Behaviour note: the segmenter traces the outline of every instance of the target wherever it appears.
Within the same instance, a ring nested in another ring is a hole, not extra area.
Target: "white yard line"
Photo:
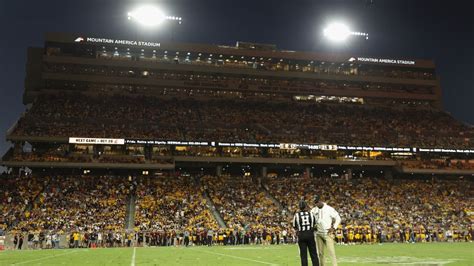
[[[133,248],[133,253],[132,257],[131,266],[135,266],[136,251],[136,247]]]
[[[279,265],[277,264],[271,263],[263,261],[255,260],[243,257],[242,257],[231,255],[221,253],[213,252],[201,249],[198,251],[201,252],[217,255],[229,257],[237,259],[249,261],[258,263],[262,264],[271,265]]]
[[[18,265],[25,264],[38,261],[44,260],[48,259],[62,256],[67,255],[78,252],[80,250],[75,250],[73,251],[67,252],[57,255],[53,255],[40,258],[32,260],[24,261],[18,263],[14,263],[11,265]]]

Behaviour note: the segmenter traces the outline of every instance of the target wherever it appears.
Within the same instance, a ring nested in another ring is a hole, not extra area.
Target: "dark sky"
[[[178,26],[167,25],[157,30],[138,30],[137,26],[126,19],[126,13],[133,7],[147,1],[125,0],[40,0],[0,0],[1,57],[0,86],[0,151],[2,155],[10,145],[5,141],[5,132],[19,117],[24,110],[21,99],[24,83],[27,46],[43,46],[44,33],[49,31],[81,33],[103,37],[136,38],[163,41],[197,42],[234,45],[236,40],[277,44],[278,48],[290,50],[309,50],[323,52],[342,52],[355,55],[380,56],[391,58],[419,58],[435,60],[443,91],[445,110],[466,123],[474,124],[474,64],[474,0],[373,0],[373,5],[366,5],[370,0],[196,0],[150,1],[159,4],[171,14],[182,16],[185,22]],[[329,45],[320,35],[324,24],[337,18],[346,20],[354,31],[370,32],[369,41],[357,40],[345,46]]]

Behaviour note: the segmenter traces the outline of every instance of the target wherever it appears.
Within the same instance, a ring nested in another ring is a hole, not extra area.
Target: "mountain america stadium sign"
[[[74,41],[74,42],[81,43],[83,42],[88,43],[107,44],[126,45],[135,46],[156,47],[160,47],[161,45],[160,43],[144,41],[129,40],[113,39],[105,38],[85,37],[77,37]]]
[[[383,58],[376,58],[358,57],[352,57],[347,60],[350,62],[356,62],[354,61],[361,62],[377,63],[388,64],[396,64],[411,65],[415,65],[416,62],[412,60],[391,59]]]

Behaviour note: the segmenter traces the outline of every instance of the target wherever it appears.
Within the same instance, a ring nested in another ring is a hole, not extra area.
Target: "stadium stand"
[[[209,193],[211,198],[222,216],[228,227],[233,228],[246,228],[252,230],[261,230],[265,229],[271,231],[280,230],[289,226],[287,217],[277,205],[271,201],[259,187],[257,183],[250,178],[246,177],[242,178],[233,178],[229,176],[223,176],[219,177],[213,176],[203,176],[202,181],[204,187]]]
[[[340,212],[343,221],[340,230],[340,243],[461,241],[470,241],[472,237],[472,225],[474,218],[474,198],[472,181],[465,180],[421,179],[348,178],[320,177],[316,178],[300,177],[275,177],[260,179],[232,176],[184,176],[155,178],[151,177],[124,178],[108,176],[49,176],[45,177],[25,176],[14,178],[4,174],[1,179],[7,185],[2,187],[2,226],[10,233],[38,236],[38,242],[35,247],[46,247],[47,238],[66,236],[71,247],[142,245],[184,245],[184,236],[188,235],[191,243],[202,245],[207,244],[207,232],[211,232],[213,244],[274,244],[294,241],[294,232],[289,226],[290,215],[296,208],[296,203],[301,197],[312,203],[312,195],[318,194]],[[211,199],[228,227],[220,229],[203,194],[208,192]],[[127,198],[136,193],[136,212],[126,214]],[[125,215],[134,216],[134,230],[126,230],[125,221],[131,218]],[[272,201],[271,196],[278,200],[281,205]]]
[[[98,177],[84,176],[56,176],[48,178],[47,184],[40,194],[30,210],[26,211],[23,220],[22,218],[15,227],[24,230],[46,230],[66,232],[73,230],[89,231],[89,229],[98,230],[120,230],[124,229],[125,214],[125,203],[126,197],[129,193],[130,188],[124,178],[103,176]]]
[[[460,123],[446,113],[433,110],[378,108],[350,105],[312,104],[292,102],[277,102],[226,100],[211,100],[202,102],[194,100],[163,100],[147,97],[89,97],[78,95],[40,97],[20,121],[11,135],[27,137],[67,137],[71,136],[128,138],[177,139],[191,141],[230,141],[284,143],[328,143],[342,145],[369,145],[409,147],[441,147],[468,148],[473,146],[474,130]]]
[[[219,227],[216,222],[206,204],[206,202],[199,187],[191,177],[172,177],[168,178],[142,178],[138,179],[135,220],[135,226],[141,230],[145,231],[160,230],[171,230],[180,231],[187,230],[191,231],[197,228],[201,228],[212,229],[217,231]]]
[[[43,189],[46,179],[44,178],[32,178],[26,175],[14,176],[6,174],[2,174],[0,177],[1,178],[0,195],[0,209],[2,213],[0,224],[7,228],[11,228],[17,226],[19,220],[27,219],[28,217],[29,210],[39,194]]]
[[[30,248],[56,248],[60,244],[72,248],[142,246],[266,244],[295,243],[296,235],[289,223],[298,202],[302,197],[312,206],[314,195],[318,194],[341,214],[343,223],[336,233],[337,243],[472,241],[474,219],[473,167],[474,128],[457,120],[442,109],[442,94],[434,63],[428,60],[381,60],[280,50],[273,45],[239,43],[235,46],[163,43],[155,47],[112,42],[72,35],[48,33],[44,47],[29,48],[23,101],[27,109],[5,135],[12,145],[0,161],[10,172],[0,175],[0,230],[7,233],[7,240],[16,239],[15,246],[24,238]]]

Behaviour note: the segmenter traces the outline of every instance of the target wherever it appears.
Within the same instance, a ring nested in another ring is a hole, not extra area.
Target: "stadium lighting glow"
[[[338,42],[345,41],[351,34],[351,32],[348,26],[342,23],[333,23],[324,29],[324,36],[325,36],[330,40]]]
[[[163,10],[156,6],[149,5],[145,5],[138,8],[133,11],[128,12],[128,20],[134,19],[139,23],[145,26],[151,27],[160,25],[166,20],[172,20],[177,21],[181,25],[182,17],[172,16],[166,15]]]
[[[128,19],[132,19],[132,18],[141,24],[147,26],[155,26],[161,24],[166,18],[166,16],[163,11],[159,8],[155,6],[141,6],[133,11],[128,13]]]
[[[343,23],[337,22],[335,23],[330,24],[324,29],[323,33],[325,37],[332,41],[337,42],[343,42],[348,39],[348,37],[352,35],[355,36],[360,36],[365,37],[366,41],[368,38],[368,33],[360,32],[354,32],[350,30],[349,26]]]

